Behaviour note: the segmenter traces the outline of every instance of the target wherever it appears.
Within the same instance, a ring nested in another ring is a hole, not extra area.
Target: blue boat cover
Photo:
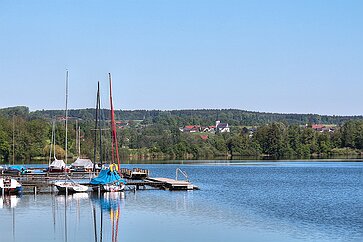
[[[122,183],[126,184],[126,181],[120,177],[120,176],[116,170],[106,169],[102,169],[99,174],[96,178],[91,179],[90,184],[97,185],[103,184],[101,185],[113,183],[117,184]]]
[[[13,170],[17,170],[21,172],[24,171],[28,170],[27,169],[25,166],[19,165],[13,165],[8,167],[10,168],[8,169]]]

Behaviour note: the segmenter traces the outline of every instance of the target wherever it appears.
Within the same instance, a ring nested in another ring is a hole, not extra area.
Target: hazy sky
[[[249,110],[270,112],[362,115],[363,108],[363,1],[305,0],[287,1],[259,0],[163,0],[116,0],[112,1],[72,0],[0,0],[0,82],[1,86],[0,107],[27,105],[31,110],[64,108],[65,70],[70,69],[69,108],[86,108],[95,106],[97,81],[101,81],[103,107],[108,107],[107,73],[112,72],[114,85],[114,104],[116,109],[163,109],[235,108]]]

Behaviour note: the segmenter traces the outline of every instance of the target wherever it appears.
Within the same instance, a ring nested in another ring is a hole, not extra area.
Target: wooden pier
[[[14,178],[22,184],[24,193],[43,193],[56,192],[54,185],[55,181],[70,179],[75,180],[83,180],[80,184],[91,186],[87,181],[96,176],[92,173],[88,172],[79,172],[63,173],[65,172],[53,173],[45,172],[43,173],[36,173],[14,174],[4,174],[0,175],[0,177],[8,176]],[[126,185],[129,190],[146,190],[150,189],[173,190],[198,190],[199,188],[188,181],[184,181],[175,179],[165,178],[154,178],[148,177],[149,173],[149,170],[134,169],[133,172],[139,172],[143,174],[147,174],[147,177],[142,176],[142,178],[138,180],[133,180],[137,177],[131,178],[126,178]],[[127,170],[122,170],[125,172]]]
[[[160,186],[164,189],[171,190],[196,190],[200,189],[196,186],[195,186],[188,181],[184,181],[176,180],[168,178],[149,178],[144,181],[149,181],[152,185],[153,183],[158,184],[162,184],[162,186]]]

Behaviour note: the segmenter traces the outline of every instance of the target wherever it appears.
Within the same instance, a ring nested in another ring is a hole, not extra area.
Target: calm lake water
[[[127,168],[136,167],[151,169],[151,177],[174,177],[177,166],[187,172],[192,182],[202,189],[197,191],[168,191],[152,190],[118,193],[107,193],[99,197],[95,194],[76,194],[67,196],[53,194],[23,195],[19,197],[7,197],[0,200],[0,241],[103,241],[138,242],[145,241],[166,242],[205,241],[212,242],[243,241],[363,241],[363,162],[261,162],[235,161],[231,163],[225,161],[198,164],[126,165]]]

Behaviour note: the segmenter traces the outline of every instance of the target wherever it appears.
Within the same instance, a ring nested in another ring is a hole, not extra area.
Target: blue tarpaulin
[[[9,166],[9,169],[13,170],[17,170],[21,172],[21,171],[25,171],[28,169],[24,166],[18,165],[11,165],[13,166]]]
[[[97,185],[101,185],[99,184],[105,185],[103,184],[118,183],[122,183],[126,184],[126,181],[122,179],[116,170],[106,169],[102,169],[99,174],[98,177],[94,178],[90,181],[90,184]]]

